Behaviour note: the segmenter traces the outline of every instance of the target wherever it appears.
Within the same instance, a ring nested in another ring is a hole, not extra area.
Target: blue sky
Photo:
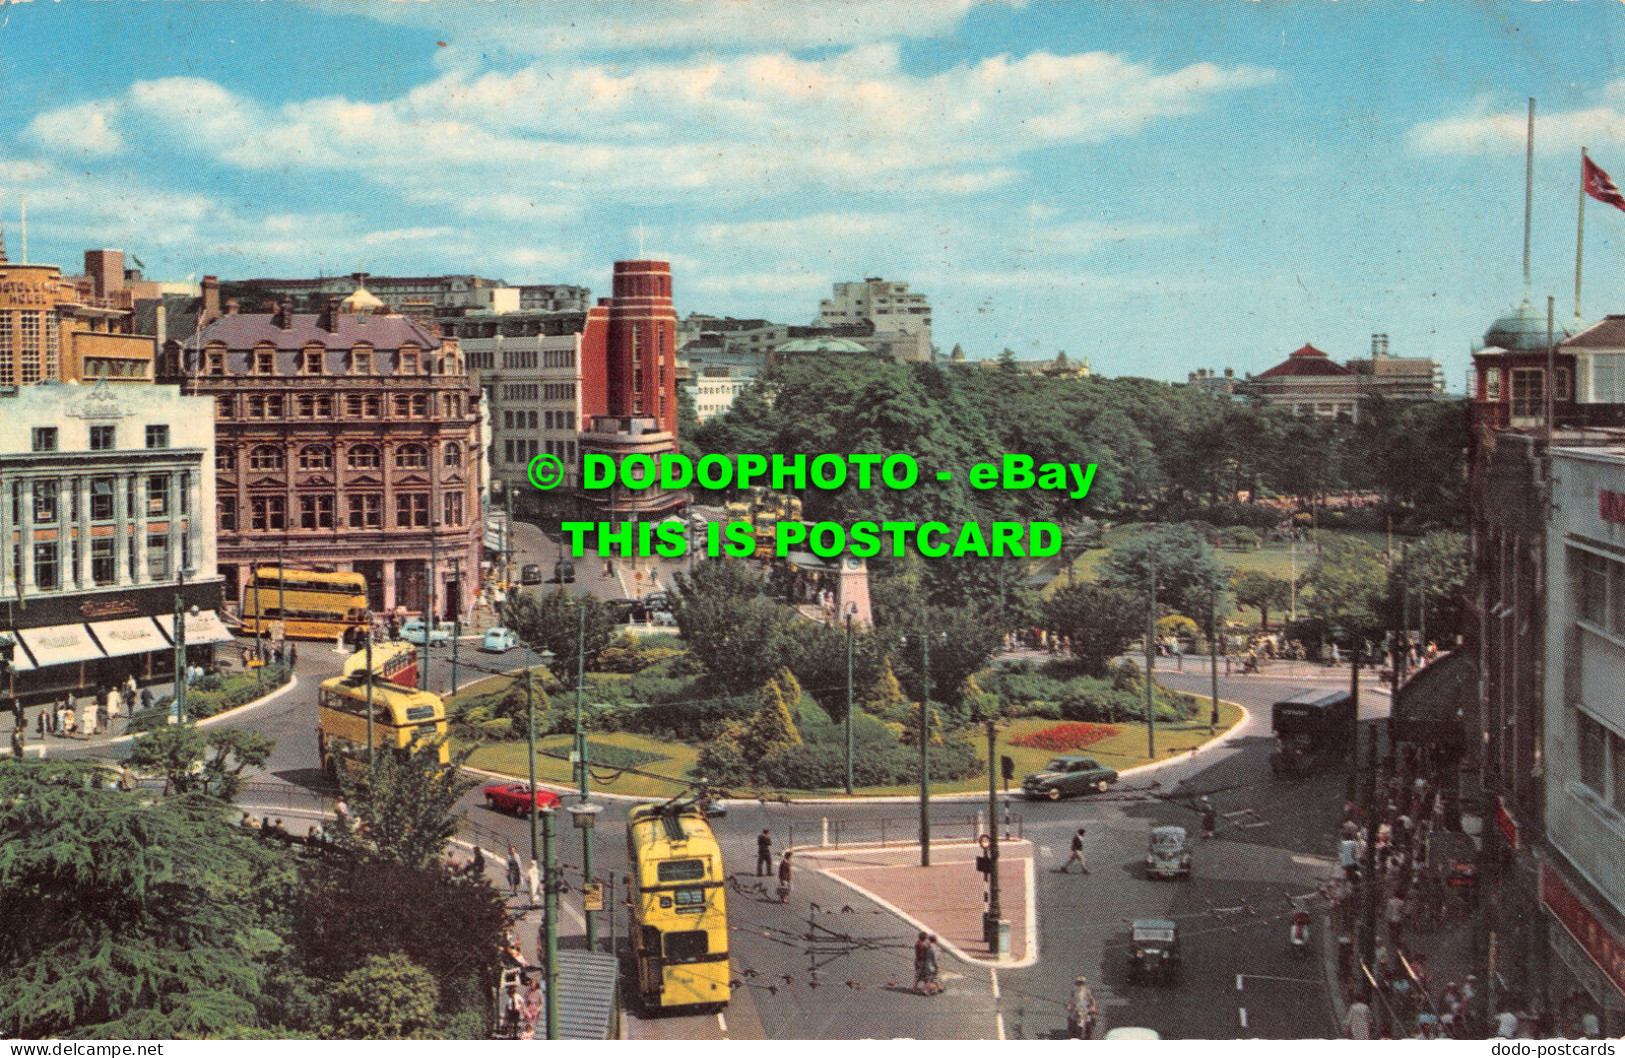
[[[933,300],[936,342],[971,355],[1088,356],[1100,373],[1181,379],[1196,366],[1259,372],[1308,340],[1341,359],[1365,354],[1373,331],[1390,334],[1393,353],[1438,358],[1459,391],[1471,341],[1522,298],[1523,109],[1538,97],[1533,297],[1558,296],[1559,319],[1571,318],[1579,147],[1625,183],[1625,5],[1607,0],[1346,3],[1213,0],[981,3],[964,0],[534,2],[90,3],[12,3],[0,11],[0,213],[14,254],[19,198],[28,196],[31,259],[77,268],[83,248],[111,245],[138,254],[151,277],[474,272],[518,282],[572,282],[606,292],[611,262],[645,251],[673,261],[679,310],[806,322],[833,281],[877,275],[906,280]],[[1593,201],[1587,211],[1585,316],[1625,311],[1625,215]]]

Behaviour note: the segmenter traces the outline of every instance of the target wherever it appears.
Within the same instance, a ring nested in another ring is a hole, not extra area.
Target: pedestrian
[[[1075,979],[1073,996],[1067,1007],[1069,1036],[1075,1039],[1092,1039],[1094,1025],[1098,1017],[1098,1008],[1094,997],[1085,977],[1080,975]]]
[[[19,698],[13,698],[12,703],[12,708],[14,719],[14,726],[20,728],[26,726],[26,718],[25,707]]]
[[[541,877],[538,862],[532,858],[526,871],[526,878],[530,900],[530,905],[533,909],[541,904]]]
[[[97,734],[97,720],[99,709],[98,701],[94,696],[85,702],[81,708],[80,727],[83,734],[90,736]]]
[[[117,707],[110,703],[117,702],[117,693],[109,694],[109,703],[105,703],[98,706],[96,716],[98,730],[109,730],[112,710]]]
[[[1371,1040],[1371,1010],[1363,994],[1359,993],[1352,996],[1344,1018],[1344,1029],[1348,1039],[1367,1041]]]
[[[1495,1017],[1496,1037],[1503,1039],[1511,1039],[1517,1036],[1519,1021],[1518,1016],[1510,1010],[1504,1010]]]
[[[13,728],[11,735],[11,751],[14,758],[21,759],[24,754],[24,748],[25,728],[21,726],[17,726]]]
[[[519,993],[519,987],[516,982],[507,984],[502,1006],[502,1032],[506,1038],[516,1038],[518,1034],[523,1006],[523,1000]]]
[[[757,854],[756,875],[760,877],[772,873],[772,842],[770,830],[765,827],[757,838]]]
[[[1200,798],[1200,809],[1203,831],[1202,838],[1207,839],[1214,837],[1216,830],[1216,823],[1217,815],[1215,807],[1206,795]]]
[[[49,718],[50,708],[48,705],[41,708],[37,715],[37,729],[39,737],[42,741],[49,728]]]
[[[1072,837],[1070,848],[1070,856],[1058,873],[1070,873],[1070,869],[1073,863],[1077,863],[1081,874],[1086,875],[1090,873],[1086,864],[1084,852],[1084,839],[1086,835],[1086,828],[1079,826]]]
[[[928,984],[927,961],[927,954],[929,947],[929,934],[921,930],[918,934],[914,949],[914,979],[913,990],[917,993],[922,993]]]
[[[486,862],[482,847],[476,843],[470,869],[470,874],[475,880],[483,879],[485,874]]]
[[[335,801],[334,807],[336,822],[341,826],[347,825],[350,821],[350,813],[346,802],[341,797]]]
[[[1350,836],[1344,838],[1339,845],[1339,853],[1340,865],[1344,873],[1345,879],[1351,882],[1357,881],[1359,873],[1358,860],[1358,848],[1359,844],[1356,838]]]
[[[518,888],[520,884],[523,871],[521,861],[515,845],[510,844],[506,864],[507,878],[511,897],[517,896]]]
[[[936,945],[937,939],[934,934],[928,934],[926,948],[924,954],[925,988],[928,995],[940,994],[943,990],[940,977]]]
[[[147,710],[152,708],[154,703],[154,699],[150,688],[143,687],[140,692],[139,699],[143,710]]]
[[[781,858],[778,869],[778,893],[781,903],[787,903],[791,891],[792,869],[792,852],[786,851]]]
[[[534,1039],[536,1024],[541,1014],[543,1006],[543,995],[541,986],[537,978],[533,977],[530,981],[529,986],[524,998],[522,1039]]]
[[[287,648],[286,657],[286,661],[287,667],[292,668],[296,665],[297,653],[295,644],[289,644]]]

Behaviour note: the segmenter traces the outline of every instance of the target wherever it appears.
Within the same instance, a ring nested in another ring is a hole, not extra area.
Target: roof
[[[615,1024],[617,957],[608,953],[561,949],[557,954],[557,998],[558,1038],[562,1040],[602,1040],[611,1039]]]
[[[274,314],[227,314],[203,327],[200,338],[202,346],[218,342],[233,350],[244,350],[268,343],[279,349],[295,350],[318,344],[328,349],[349,349],[360,343],[382,349],[394,349],[410,343],[426,349],[440,349],[441,339],[410,317],[395,315],[338,315],[332,332],[319,326],[320,314],[295,314],[286,330],[274,324]],[[189,336],[183,345],[190,350],[198,347]]]
[[[1478,667],[1475,657],[1467,650],[1456,650],[1440,657],[1414,674],[1399,690],[1392,709],[1393,731],[1396,736],[1407,741],[1459,750],[1466,746],[1468,724],[1476,726],[1478,682]]]
[[[867,353],[869,350],[859,342],[849,339],[836,337],[818,337],[814,338],[796,338],[785,342],[776,347],[775,352],[799,354],[804,353]]]
[[[1289,355],[1288,359],[1256,376],[1262,378],[1317,376],[1339,376],[1353,374],[1351,370],[1331,360],[1327,354],[1309,343]]]
[[[1484,335],[1484,344],[1489,347],[1498,347],[1510,352],[1529,351],[1544,351],[1547,345],[1548,326],[1545,314],[1536,310],[1526,299],[1517,309],[1496,319]],[[1552,335],[1561,341],[1570,332],[1563,324],[1554,322]]]
[[[363,286],[357,286],[355,291],[341,301],[340,305],[343,310],[348,312],[363,311],[371,311],[383,306],[384,303]]]
[[[1625,348],[1625,315],[1609,315],[1598,322],[1559,344],[1566,348],[1603,348],[1612,349]]]
[[[1154,919],[1137,919],[1132,922],[1132,929],[1136,931],[1143,930],[1177,930],[1176,922],[1170,920]]]

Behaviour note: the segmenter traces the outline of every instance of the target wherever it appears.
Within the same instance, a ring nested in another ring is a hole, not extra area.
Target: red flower
[[[1092,723],[1070,722],[1059,724],[1010,740],[1012,745],[1030,748],[1037,748],[1049,751],[1061,751],[1083,748],[1120,733],[1116,726]]]

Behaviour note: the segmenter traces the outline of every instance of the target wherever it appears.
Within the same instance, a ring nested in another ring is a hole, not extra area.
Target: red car
[[[489,807],[494,810],[524,815],[529,813],[532,795],[529,783],[513,781],[509,782],[496,782],[486,785],[482,791]],[[557,808],[561,803],[558,795],[548,790],[537,790],[534,794],[534,802],[537,809]]]

